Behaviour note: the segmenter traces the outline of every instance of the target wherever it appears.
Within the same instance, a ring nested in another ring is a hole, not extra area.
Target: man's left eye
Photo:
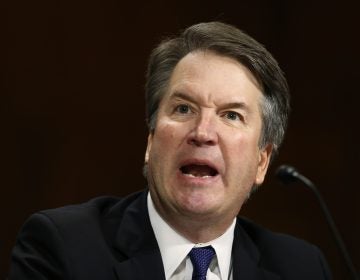
[[[240,119],[240,115],[236,112],[232,111],[228,112],[226,112],[225,117],[230,120],[238,120]]]

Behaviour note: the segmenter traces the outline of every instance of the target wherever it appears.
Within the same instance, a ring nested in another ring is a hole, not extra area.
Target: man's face
[[[249,194],[253,185],[263,183],[271,152],[270,145],[261,150],[258,146],[262,124],[260,106],[262,93],[255,79],[249,70],[235,60],[209,52],[195,52],[187,55],[179,62],[172,74],[167,91],[159,106],[156,126],[154,132],[149,135],[145,159],[148,164],[148,181],[151,195],[157,209],[164,218],[170,222],[178,216],[210,218],[216,217],[230,221],[235,217]]]

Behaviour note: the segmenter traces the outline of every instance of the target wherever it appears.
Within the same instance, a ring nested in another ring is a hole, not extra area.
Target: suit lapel
[[[233,280],[281,280],[281,277],[278,275],[266,270],[259,265],[260,256],[259,252],[257,248],[245,231],[237,221],[235,229],[232,255],[233,259]]]
[[[143,192],[140,196],[133,201],[126,209],[122,218],[115,237],[114,247],[125,257],[123,261],[118,262],[115,267],[115,272],[118,278],[122,280],[137,280],[154,279],[158,280],[165,279],[165,275],[160,252],[154,233],[151,226],[147,208],[147,192]]]
[[[165,280],[165,276],[160,254],[159,252],[149,252],[140,254],[132,257],[125,261],[119,263],[114,267],[118,279],[125,280],[141,280],[150,279],[159,280],[163,279]]]

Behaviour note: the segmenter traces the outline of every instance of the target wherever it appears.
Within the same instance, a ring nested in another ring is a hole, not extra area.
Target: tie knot
[[[205,280],[208,268],[212,259],[215,254],[215,250],[210,246],[205,246],[207,247],[202,247],[194,248],[190,251],[189,255],[194,268],[193,271],[192,280]]]

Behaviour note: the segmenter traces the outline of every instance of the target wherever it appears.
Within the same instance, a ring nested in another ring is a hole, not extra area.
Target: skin
[[[270,144],[260,149],[259,144],[262,123],[260,105],[262,94],[261,89],[254,77],[248,69],[232,58],[221,56],[209,51],[190,53],[179,61],[172,74],[167,91],[159,105],[157,122],[155,129],[148,137],[148,143],[144,160],[148,165],[148,182],[151,195],[158,212],[174,229],[192,242],[208,242],[223,234],[230,225],[248,196],[253,186],[262,184],[267,170],[272,149]],[[217,175],[196,177],[182,172],[180,168],[187,164],[207,165],[218,171]]]

